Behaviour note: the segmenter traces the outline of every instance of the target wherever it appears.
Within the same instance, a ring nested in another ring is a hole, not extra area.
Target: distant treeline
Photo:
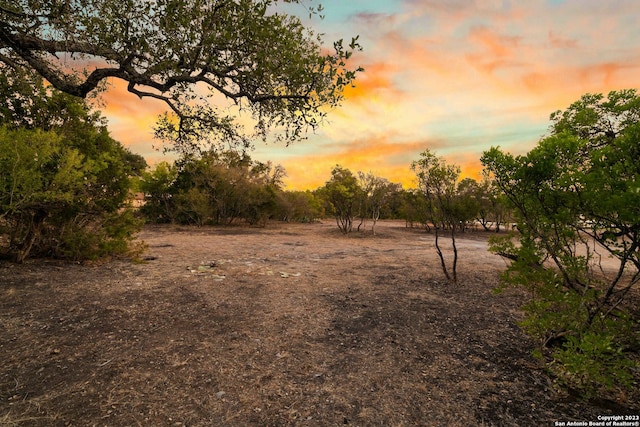
[[[375,231],[375,223],[380,219],[405,219],[408,226],[422,226],[429,230],[433,225],[430,209],[436,208],[428,202],[424,189],[403,189],[401,185],[370,173],[354,172],[337,165],[332,170],[330,179],[325,185],[314,190],[300,191],[285,190],[282,182],[287,173],[282,166],[252,160],[248,154],[229,151],[219,153],[211,151],[203,154],[186,156],[170,164],[164,161],[142,175],[138,188],[145,199],[140,211],[147,222],[204,225],[227,225],[245,222],[254,225],[265,225],[268,220],[295,222],[311,222],[326,218],[335,218],[338,227],[345,233],[370,229]],[[507,210],[488,177],[479,182],[470,178],[466,178],[456,183],[455,195],[459,218],[458,225],[462,231],[471,227],[500,231],[500,224],[508,220]]]

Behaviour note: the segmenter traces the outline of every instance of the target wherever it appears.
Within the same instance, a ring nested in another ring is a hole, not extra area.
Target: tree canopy
[[[243,219],[252,224],[264,225],[269,218],[276,214],[278,198],[283,186],[282,179],[287,174],[281,166],[252,160],[246,153],[209,151],[198,156],[186,156],[178,160],[172,166],[165,163],[158,164],[154,170],[143,174],[139,187],[145,194],[145,203],[141,210],[147,219],[153,222],[173,222],[198,225],[215,224],[229,225],[238,219]]]
[[[495,147],[484,154],[482,160],[516,212],[519,232],[516,243],[509,237],[496,240],[493,250],[514,260],[505,275],[505,282],[531,290],[532,300],[525,308],[529,315],[524,324],[527,330],[549,348],[558,377],[571,387],[596,394],[604,387],[630,383],[630,349],[637,345],[638,338],[626,299],[640,283],[640,148],[640,98],[633,89],[602,95],[585,95],[566,110],[552,114],[551,134],[525,156],[513,156]]]
[[[201,141],[218,141],[249,144],[249,140],[235,119],[214,100],[226,99],[251,115],[255,121],[254,136],[266,137],[270,130],[277,128],[277,137],[289,142],[298,138],[310,128],[315,128],[326,114],[326,107],[336,106],[341,101],[343,89],[352,83],[358,69],[350,69],[347,63],[353,52],[360,48],[355,39],[346,47],[341,40],[334,42],[332,53],[323,48],[321,37],[305,27],[298,17],[277,11],[278,3],[303,3],[298,0],[44,0],[0,0],[0,62],[7,67],[34,70],[59,91],[83,98],[112,78],[126,81],[128,91],[140,97],[154,98],[167,104],[169,110],[158,122],[155,133],[158,137],[177,142],[179,147],[187,148]]]

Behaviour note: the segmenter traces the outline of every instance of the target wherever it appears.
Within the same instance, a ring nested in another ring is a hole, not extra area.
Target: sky
[[[364,51],[354,54],[353,63],[366,69],[356,80],[356,88],[348,90],[342,106],[330,112],[326,123],[307,139],[288,146],[256,142],[252,159],[280,164],[287,170],[287,189],[306,190],[322,186],[329,179],[331,168],[338,164],[353,171],[371,172],[409,188],[416,186],[410,166],[426,148],[462,168],[462,176],[478,179],[481,168],[479,160],[483,152],[494,145],[514,154],[525,154],[548,132],[550,113],[567,107],[586,93],[607,93],[612,90],[640,87],[640,4],[633,0],[323,0],[325,19],[308,22],[318,32],[323,33],[327,46],[342,38],[348,41],[357,34]],[[124,86],[116,85],[106,94],[104,111],[112,136],[136,153],[144,155],[150,164],[172,159],[155,150],[158,143],[153,140],[152,125],[165,106],[153,100],[141,100],[125,91]],[[304,6],[297,5],[298,10],[305,16]],[[318,4],[307,0],[306,6]]]

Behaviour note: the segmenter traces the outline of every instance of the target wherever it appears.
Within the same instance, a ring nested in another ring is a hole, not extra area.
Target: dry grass
[[[112,262],[100,265],[72,265],[41,261],[0,267],[0,354],[4,355],[0,375],[0,424],[22,426],[81,425],[133,426],[140,425],[200,426],[281,425],[327,426],[492,425],[553,425],[554,421],[595,420],[597,415],[625,411],[622,405],[604,409],[555,395],[552,383],[530,355],[532,345],[516,326],[522,297],[514,293],[495,297],[491,292],[504,261],[487,253],[484,234],[468,235],[460,240],[460,285],[445,284],[429,234],[405,229],[402,223],[384,222],[378,226],[378,236],[341,236],[332,223],[308,225],[273,224],[266,228],[147,228],[141,236],[149,246],[147,263]]]

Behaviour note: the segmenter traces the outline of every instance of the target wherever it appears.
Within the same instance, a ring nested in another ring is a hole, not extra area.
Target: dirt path
[[[460,240],[460,285],[446,285],[429,235],[392,221],[377,226],[378,236],[341,236],[333,223],[311,225],[274,224],[266,228],[147,228],[140,236],[149,246],[144,263],[114,262],[101,265],[74,265],[45,262],[0,266],[0,424],[26,426],[72,425],[121,426],[186,426],[299,425],[303,426],[372,425],[553,425],[555,421],[590,421],[614,411],[564,399],[552,391],[552,385],[530,354],[533,344],[518,330],[520,296],[491,294],[504,261],[487,253],[484,234],[467,235]]]

